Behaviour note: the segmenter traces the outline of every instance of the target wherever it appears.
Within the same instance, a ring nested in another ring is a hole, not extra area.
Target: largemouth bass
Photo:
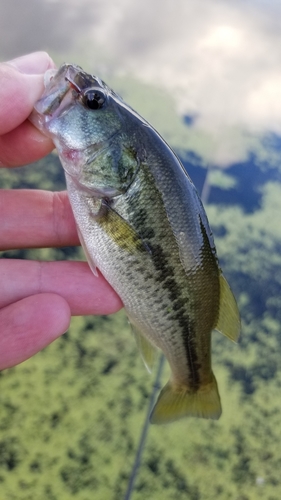
[[[52,71],[46,74],[46,88],[42,97],[36,104],[30,119],[42,132],[51,137],[56,147],[65,172],[68,192],[83,248],[93,273],[98,268],[122,299],[146,366],[151,370],[155,348],[162,350],[171,367],[171,378],[161,391],[151,416],[151,423],[166,423],[188,415],[206,418],[218,419],[221,413],[221,404],[216,382],[211,365],[211,335],[214,328],[234,341],[238,338],[240,327],[239,315],[235,299],[219,267],[213,238],[203,206],[193,184],[176,155],[156,131],[100,79],[86,73],[77,65],[63,64],[57,72]]]

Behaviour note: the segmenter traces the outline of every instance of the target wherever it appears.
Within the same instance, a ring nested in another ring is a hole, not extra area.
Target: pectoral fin
[[[128,251],[130,253],[142,252],[146,252],[150,253],[149,246],[145,243],[141,237],[131,225],[107,202],[103,199],[103,205],[105,209],[105,213],[98,221],[99,223],[110,237],[114,240],[117,245],[121,248]]]
[[[77,226],[77,230],[80,242],[83,249],[88,263],[91,270],[96,277],[98,277],[98,273],[95,262],[94,261],[87,248],[83,237],[79,228]]]
[[[217,324],[215,329],[220,332],[226,336],[231,340],[235,342],[238,340],[241,326],[240,321],[240,317],[236,301],[232,292],[226,280],[222,274],[220,276],[220,303],[219,316]]]

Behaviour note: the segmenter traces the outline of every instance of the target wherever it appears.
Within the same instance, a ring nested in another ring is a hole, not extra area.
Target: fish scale
[[[140,331],[145,331],[148,338],[162,350],[175,370],[180,371],[182,378],[187,379],[192,390],[196,389],[199,384],[197,348],[193,348],[191,338],[196,338],[197,331],[189,328],[192,304],[196,298],[195,291],[201,295],[200,290],[196,284],[196,276],[188,282],[183,274],[178,248],[175,240],[159,193],[146,166],[142,164],[136,185],[133,184],[124,196],[118,198],[114,206],[119,215],[127,219],[131,226],[142,234],[149,224],[149,229],[153,229],[154,237],[145,241],[152,250],[152,254],[133,253],[128,256],[126,249],[121,257],[119,244],[110,237],[105,239],[105,232],[101,221],[94,223],[87,212],[79,215],[83,204],[83,192],[79,192],[71,186],[71,180],[67,175],[68,189],[72,206],[80,206],[79,211],[74,209],[78,226],[83,228],[83,236],[89,252],[95,246],[99,247],[99,255],[95,252],[97,266],[105,276],[111,274],[108,270],[111,262],[114,262],[114,277],[109,278],[113,287],[121,296],[126,310],[129,316]],[[134,213],[131,202],[132,197],[139,207],[146,207],[149,199],[154,199],[154,217],[142,217],[143,228],[139,225],[134,226]],[[209,336],[215,321],[213,317],[211,324],[207,324],[204,317],[204,331],[200,321],[197,326],[201,328],[201,334],[205,333]],[[204,379],[211,378],[210,363],[204,362]],[[183,305],[174,312],[173,305],[183,294]],[[180,348],[170,349],[171,345],[170,339],[175,339]],[[209,342],[200,348],[203,355],[206,347],[209,351]],[[173,285],[165,283],[167,279],[172,281],[177,290],[173,290]],[[165,315],[165,309],[170,307],[172,311]],[[85,229],[84,223],[86,218],[90,222]],[[154,304],[155,296],[159,305],[155,309]],[[147,280],[147,272],[151,275],[153,279]],[[218,304],[214,303],[214,311],[218,310]],[[143,290],[145,290],[146,301],[143,300]],[[201,280],[204,290],[207,285]],[[118,257],[113,259],[116,252]],[[170,267],[166,273],[166,266]]]
[[[63,65],[47,84],[45,92],[32,113],[31,120],[41,131],[53,139],[65,170],[68,193],[83,247],[92,270],[98,268],[121,297],[146,366],[151,369],[155,347],[162,350],[171,366],[171,378],[160,393],[151,417],[152,423],[167,423],[185,416],[194,416],[217,419],[221,413],[220,398],[211,365],[211,333],[215,328],[236,342],[240,328],[239,312],[232,293],[219,268],[214,242],[205,212],[196,190],[176,155],[156,131],[103,82],[74,65]]]

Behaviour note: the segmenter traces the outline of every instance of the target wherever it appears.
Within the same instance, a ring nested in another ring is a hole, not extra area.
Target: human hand
[[[85,262],[72,262],[68,261],[50,262],[27,261],[14,259],[0,259],[0,370],[16,365],[33,355],[50,343],[67,330],[72,315],[105,314],[113,313],[122,307],[122,302],[100,273],[98,277],[94,276]],[[47,69],[55,67],[47,53],[39,52],[0,65],[0,167],[10,167],[24,165],[35,161],[49,153],[54,147],[53,143],[40,132],[27,120],[37,99],[41,96],[43,89],[43,75]],[[72,213],[66,192],[57,193],[35,190],[2,190],[0,194],[0,250],[78,245],[79,242]]]

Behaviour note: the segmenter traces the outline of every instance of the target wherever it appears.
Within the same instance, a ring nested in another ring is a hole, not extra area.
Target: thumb
[[[46,52],[36,52],[31,54],[21,57],[5,63],[0,63],[0,79],[1,83],[0,90],[0,106],[1,112],[0,135],[4,134],[15,128],[27,119],[31,112],[35,102],[40,98],[44,88],[43,75],[47,69],[54,67],[54,63]]]

